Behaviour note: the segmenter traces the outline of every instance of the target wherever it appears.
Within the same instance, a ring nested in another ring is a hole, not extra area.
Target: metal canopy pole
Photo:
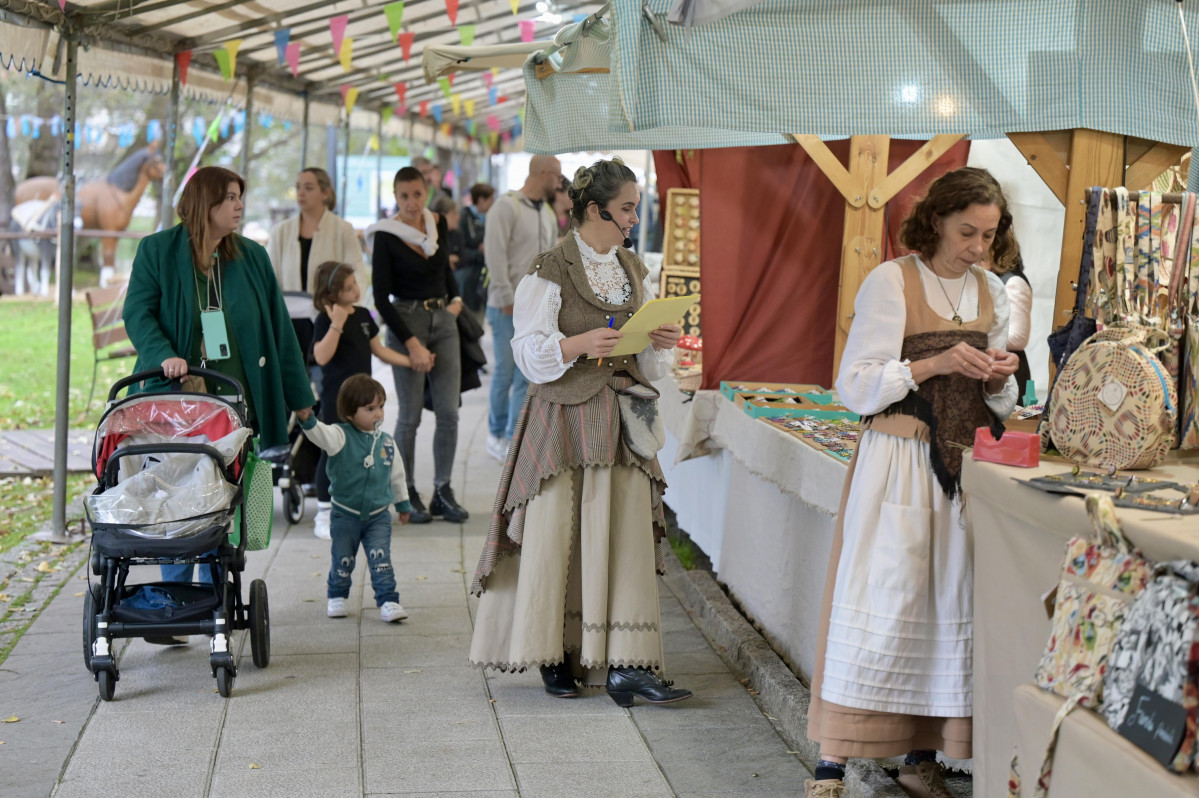
[[[344,218],[348,207],[348,199],[347,195],[349,166],[348,161],[350,150],[350,113],[346,109],[343,127],[344,135],[344,146],[340,196],[341,202],[341,211],[340,215]]]
[[[173,226],[174,212],[172,201],[174,190],[174,167],[181,87],[181,75],[177,59],[172,59],[173,65],[167,124],[165,132],[164,159],[166,165],[163,180],[159,211],[161,230]]]
[[[242,133],[243,137],[240,168],[240,172],[243,179],[248,181],[248,174],[253,126],[253,94],[255,82],[255,74],[251,71],[247,76],[247,91],[245,109],[245,120]]]
[[[373,214],[373,219],[380,219],[383,207],[383,200],[381,188],[381,178],[383,169],[382,162],[382,141],[383,133],[382,114],[380,113],[377,119],[376,134],[376,165],[374,178],[372,182],[371,196],[376,198]]]
[[[310,103],[309,93],[306,89],[303,93],[303,104],[302,121],[301,144],[300,153],[301,155],[299,168],[297,171],[302,170],[307,168],[309,138],[309,125]]]
[[[67,477],[67,445],[69,418],[70,380],[70,357],[74,247],[75,185],[74,165],[77,73],[77,37],[69,28],[64,34],[67,52],[63,125],[64,134],[61,161],[62,188],[61,197],[59,239],[60,270],[58,288],[58,332],[52,512],[51,527],[41,535],[41,539],[62,543],[74,541],[66,528]]]

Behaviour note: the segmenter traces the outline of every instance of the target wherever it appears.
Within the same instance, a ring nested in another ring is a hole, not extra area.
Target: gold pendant
[[[959,326],[962,325],[963,321],[959,314],[955,313],[953,317],[952,316],[952,321]]]

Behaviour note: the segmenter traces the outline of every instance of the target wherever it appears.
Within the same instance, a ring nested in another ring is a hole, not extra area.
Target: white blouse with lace
[[[560,342],[566,337],[558,328],[558,317],[561,307],[561,288],[558,284],[531,273],[520,280],[516,290],[514,304],[514,335],[511,343],[516,364],[531,382],[540,384],[549,383],[562,377],[573,363],[563,362]],[[607,253],[597,253],[573,231],[588,282],[598,298],[610,304],[624,304],[632,296],[632,288],[627,275],[617,260],[615,247]],[[659,379],[667,373],[673,361],[673,349],[659,351],[650,346],[636,356],[642,373],[649,380]],[[648,279],[643,283],[643,303],[656,296],[654,288]]]

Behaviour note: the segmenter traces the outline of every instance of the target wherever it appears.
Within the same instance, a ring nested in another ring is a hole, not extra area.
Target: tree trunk
[[[49,122],[42,125],[39,138],[30,139],[26,178],[45,176],[57,177],[61,163],[62,137],[51,135]],[[38,80],[36,115],[46,120],[62,114],[64,101],[63,92],[56,85]]]

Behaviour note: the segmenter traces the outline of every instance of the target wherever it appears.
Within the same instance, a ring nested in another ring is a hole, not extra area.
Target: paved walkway
[[[661,594],[668,676],[696,692],[696,699],[672,706],[620,709],[600,690],[573,701],[546,697],[537,674],[483,674],[466,663],[476,603],[467,593],[490,513],[500,465],[485,455],[487,386],[464,396],[454,488],[472,516],[468,523],[396,527],[392,556],[409,620],[394,626],[379,621],[360,559],[347,619],[324,618],[328,544],[311,536],[312,499],[303,522],[289,529],[277,506],[275,536],[269,551],[251,554],[245,578],[265,577],[270,591],[272,658],[266,670],[253,666],[245,633],[234,636],[240,670],[230,700],[218,697],[208,664],[206,638],[193,637],[189,646],[161,649],[138,640],[123,642],[115,701],[102,703],[81,660],[82,552],[58,573],[61,586],[0,668],[0,721],[0,756],[0,793],[9,798],[252,796],[424,796],[428,798],[538,798],[655,796],[689,798],[797,796],[808,773],[749,694],[693,623],[675,585],[663,578]],[[418,486],[428,499],[433,416],[426,412],[418,445]],[[389,372],[375,374],[391,390]]]

